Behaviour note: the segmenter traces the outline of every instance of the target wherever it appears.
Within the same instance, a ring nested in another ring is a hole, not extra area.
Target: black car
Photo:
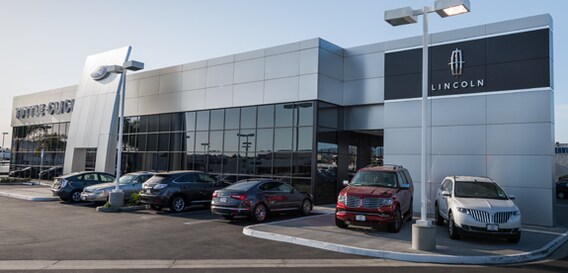
[[[55,178],[54,182],[51,187],[51,191],[53,196],[57,196],[64,201],[77,202],[81,201],[81,193],[85,187],[101,183],[106,183],[111,182],[115,180],[115,176],[111,174],[101,172],[86,171],[80,172],[71,173],[61,176]]]
[[[568,194],[568,180],[562,180],[556,183],[556,192],[557,198],[562,199],[566,198]]]
[[[215,190],[220,189],[228,185],[228,184],[217,181],[209,175],[200,171],[175,171],[173,172],[165,172],[156,174],[142,185],[142,189],[140,193],[140,203],[149,204],[152,209],[158,211],[165,207],[169,207],[171,212],[182,212],[189,204],[197,204],[210,205],[212,194]]]
[[[221,190],[214,191],[211,203],[211,210],[213,214],[220,215],[229,220],[236,216],[246,216],[251,217],[258,222],[264,222],[269,212],[281,212],[294,211],[306,215],[310,214],[313,207],[313,200],[312,195],[300,192],[291,186],[283,182],[267,179],[250,179],[241,181]]]

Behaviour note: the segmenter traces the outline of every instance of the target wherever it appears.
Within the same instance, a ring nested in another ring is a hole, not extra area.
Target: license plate
[[[355,218],[356,221],[366,221],[366,216],[364,215],[356,215]]]
[[[487,226],[486,226],[488,231],[497,231],[499,230],[499,226],[496,224],[487,224]]]
[[[226,201],[227,203],[227,198],[225,197],[221,197],[220,199],[219,197],[219,202],[225,203]]]
[[[147,194],[151,194],[151,189],[147,189],[146,192]]]
[[[84,201],[86,201],[87,197],[86,199],[86,196],[81,196],[81,198],[80,199]]]

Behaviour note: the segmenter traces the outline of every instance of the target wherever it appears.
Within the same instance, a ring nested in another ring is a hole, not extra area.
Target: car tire
[[[435,215],[436,225],[443,225],[444,223],[444,219],[441,215],[440,213],[438,204],[436,202],[435,207]]]
[[[155,205],[151,204],[150,207],[152,210],[157,211],[161,211],[163,207],[159,205]]]
[[[395,218],[393,222],[387,225],[387,228],[389,232],[394,233],[398,233],[401,229],[403,220],[402,217],[399,206],[397,207],[395,211]]]
[[[260,223],[264,221],[265,221],[267,214],[267,210],[266,206],[262,203],[256,205],[253,210],[253,217],[256,222]]]
[[[344,229],[348,228],[348,224],[347,224],[343,221],[337,218],[335,218],[335,223],[337,227]]]
[[[233,216],[231,215],[222,215],[223,218],[227,220],[232,220],[233,218]]]
[[[455,223],[453,217],[451,210],[448,215],[448,234],[451,240],[456,240],[460,238],[460,234],[458,233],[458,229],[455,225]]]
[[[170,211],[174,213],[178,213],[183,211],[186,207],[186,202],[184,198],[182,196],[178,195],[172,198],[170,202]]]
[[[64,202],[68,202],[69,200],[69,198],[65,198],[60,196],[59,199]]]
[[[521,233],[519,232],[518,234],[511,236],[507,238],[507,241],[511,243],[517,243],[519,242],[521,237]]]
[[[566,194],[563,192],[558,192],[557,196],[559,199],[563,199],[566,198]]]
[[[69,202],[76,203],[81,201],[81,191],[77,190],[74,190],[70,195]]]
[[[303,215],[309,215],[311,212],[313,207],[311,201],[308,199],[304,199],[301,206],[299,209],[300,213]]]

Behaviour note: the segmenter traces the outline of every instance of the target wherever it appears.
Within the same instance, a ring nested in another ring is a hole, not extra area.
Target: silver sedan
[[[155,174],[151,172],[135,172],[126,174],[120,177],[119,182],[119,187],[124,193],[125,201],[129,200],[134,193],[138,193],[141,189],[143,183]],[[85,188],[81,194],[81,201],[103,202],[107,202],[109,193],[115,188],[115,182],[111,183],[107,183],[90,186]]]

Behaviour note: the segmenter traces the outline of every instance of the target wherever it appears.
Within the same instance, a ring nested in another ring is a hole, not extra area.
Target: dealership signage
[[[447,96],[471,94],[479,94],[493,92],[547,87],[551,87],[551,56],[550,52],[551,34],[549,28],[537,30],[439,45],[429,47],[429,79],[428,88],[429,96]],[[385,78],[384,82],[385,100],[420,98],[422,93],[422,48],[385,53]]]
[[[71,113],[73,110],[75,99],[69,99],[67,100],[57,101],[44,104],[39,104],[35,105],[16,108],[16,119],[22,119],[42,117],[49,115],[51,116],[64,114]]]
[[[483,87],[485,81],[482,77],[481,79],[469,80],[457,80],[452,82],[448,82],[431,84],[430,91],[449,90],[456,89],[461,89],[479,87]],[[450,68],[451,75],[455,77],[456,79],[463,75],[463,67],[465,63],[463,59],[463,53],[461,49],[457,48],[451,52],[450,61],[448,64]]]

